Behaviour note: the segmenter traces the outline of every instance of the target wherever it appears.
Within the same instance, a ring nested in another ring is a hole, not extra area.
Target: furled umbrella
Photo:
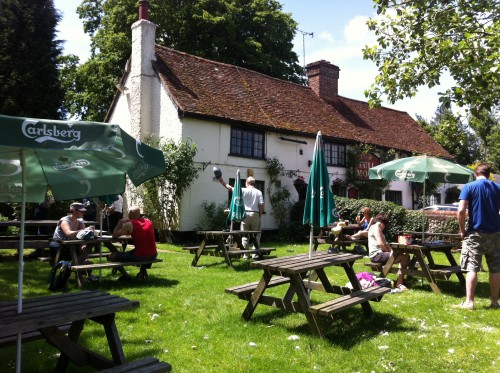
[[[122,130],[118,125],[90,122],[45,120],[41,119],[13,117],[0,115],[0,202],[21,202],[21,216],[19,254],[18,289],[18,312],[22,313],[22,303],[25,206],[27,202],[42,202],[49,187],[56,200],[79,199],[112,194],[124,193],[127,175],[136,187],[147,180],[165,172],[165,160],[162,152],[137,140]],[[19,334],[16,370],[20,370],[21,339]]]
[[[309,257],[312,258],[313,238],[313,231],[314,227],[325,227],[339,220],[332,192],[330,186],[330,181],[327,167],[324,155],[322,136],[321,132],[318,132],[315,145],[305,203],[303,219],[303,224],[308,224],[310,227],[310,238]]]
[[[240,222],[244,220],[246,216],[245,208],[242,195],[242,189],[240,175],[240,170],[238,169],[236,173],[235,184],[234,184],[229,213],[229,219],[231,222],[231,230],[233,230],[233,222]]]
[[[473,170],[455,163],[439,158],[423,155],[397,159],[379,165],[369,169],[369,179],[383,179],[393,181],[404,181],[419,182],[423,183],[423,207],[425,207],[426,195],[425,191],[426,181],[428,180],[439,183],[449,183],[464,184],[473,180]],[[423,221],[422,234],[422,242],[424,237],[425,221]]]

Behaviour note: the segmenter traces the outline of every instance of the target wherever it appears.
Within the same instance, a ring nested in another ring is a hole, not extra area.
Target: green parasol
[[[339,220],[332,192],[330,186],[330,181],[327,167],[324,155],[323,145],[321,132],[318,132],[316,140],[308,185],[303,218],[303,224],[310,224],[310,243],[309,256],[312,257],[313,237],[313,227],[325,227]]]
[[[246,216],[245,208],[242,195],[242,189],[240,175],[240,170],[238,169],[236,173],[235,184],[234,184],[232,196],[229,213],[229,219],[231,222],[231,231],[232,229],[232,222],[240,222],[244,220]]]

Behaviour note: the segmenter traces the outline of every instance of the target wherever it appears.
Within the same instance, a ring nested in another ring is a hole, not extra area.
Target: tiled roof
[[[387,148],[393,148],[409,152],[451,158],[450,154],[431,138],[408,113],[386,108],[369,109],[368,103],[339,96],[333,100],[328,102],[320,98],[308,87],[273,78],[247,69],[208,60],[156,45],[157,60],[155,66],[165,87],[183,115],[200,117],[220,121],[224,121],[308,137],[315,137],[317,131],[322,131],[323,137],[348,142],[365,143]]]

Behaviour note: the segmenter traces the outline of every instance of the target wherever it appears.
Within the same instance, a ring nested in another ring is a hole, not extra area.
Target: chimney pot
[[[139,18],[140,20],[144,19],[145,20],[149,20],[149,13],[148,15],[149,9],[149,1],[145,0],[140,0],[139,3]]]

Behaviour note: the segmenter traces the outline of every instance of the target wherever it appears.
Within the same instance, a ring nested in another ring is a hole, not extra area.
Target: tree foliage
[[[302,81],[303,70],[298,63],[298,57],[292,50],[296,24],[289,14],[283,13],[281,4],[275,0],[156,0],[150,2],[150,20],[157,24],[156,43],[202,57],[251,69],[278,78],[298,82]],[[83,0],[78,10],[80,16],[83,20],[85,32],[91,36],[91,58],[77,69],[75,78],[79,83],[74,86],[67,97],[69,110],[72,114],[85,119],[99,121],[103,119],[115,92],[115,85],[122,74],[125,64],[131,53],[131,25],[138,19],[137,0]]]
[[[418,116],[418,121],[427,132],[446,150],[454,157],[457,163],[464,165],[468,165],[473,163],[480,157],[479,148],[479,142],[476,136],[467,125],[463,123],[461,119],[455,115],[451,109],[445,107],[445,105],[439,105],[432,120],[429,122]]]
[[[500,103],[500,27],[500,0],[374,0],[378,16],[368,22],[369,29],[376,31],[377,45],[363,49],[364,57],[375,62],[380,71],[374,83],[365,93],[373,107],[380,105],[382,96],[387,95],[388,102],[393,103],[406,97],[413,97],[420,86],[434,87],[440,85],[442,76],[448,74],[453,78],[455,83],[445,91],[440,93],[440,101],[447,105],[453,103],[471,110],[473,115],[477,115],[484,109],[488,112]]]
[[[478,136],[480,140],[480,158],[490,164],[496,173],[500,173],[500,111],[497,107],[497,110],[493,110],[489,112],[485,110],[481,111],[478,115],[469,117],[469,124]]]
[[[52,0],[0,0],[0,113],[8,115],[38,117],[52,119],[59,119],[63,95],[59,82],[58,59],[61,54],[61,41],[56,39],[56,26],[61,17],[55,8]]]
[[[170,241],[172,230],[178,229],[179,217],[179,212],[178,207],[182,196],[194,180],[198,177],[199,169],[194,163],[194,158],[197,152],[197,148],[196,144],[189,142],[179,143],[169,140],[165,142],[157,142],[151,145],[163,151],[166,163],[166,168],[164,173],[146,182],[137,188],[133,189],[134,199],[139,199],[142,203],[144,212],[151,218],[160,234],[160,242]]]

